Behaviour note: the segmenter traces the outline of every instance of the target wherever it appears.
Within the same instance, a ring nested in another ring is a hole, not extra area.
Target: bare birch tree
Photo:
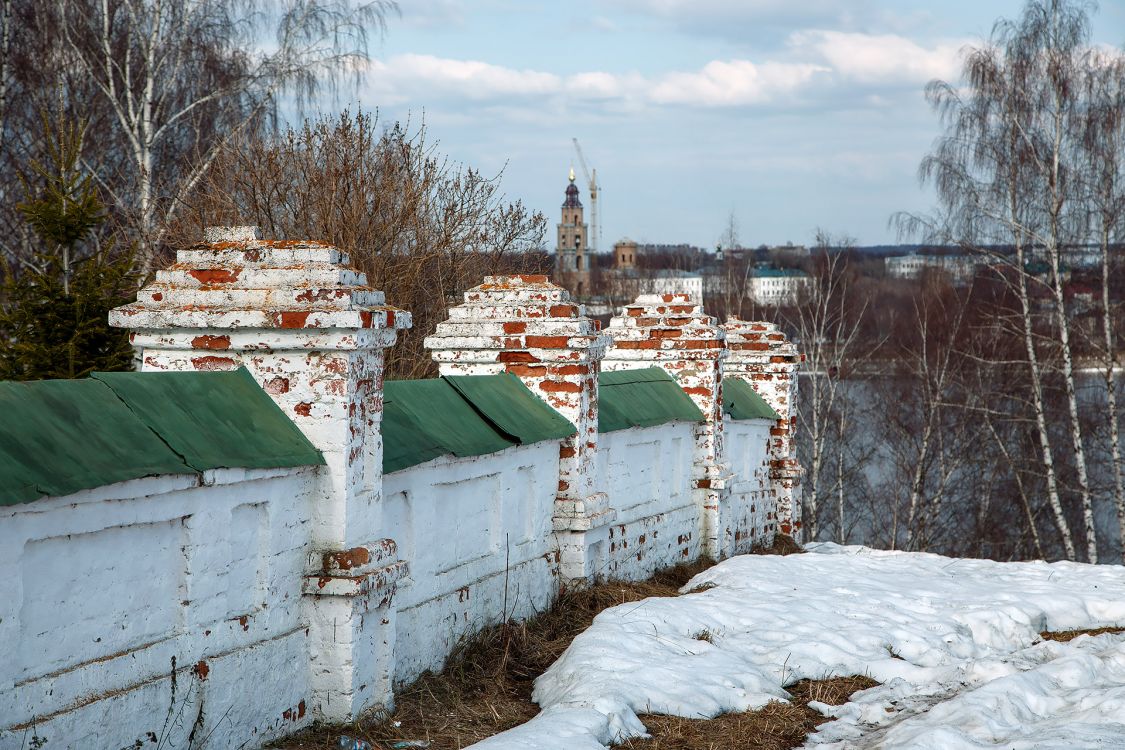
[[[1031,0],[1017,21],[999,21],[988,44],[970,50],[963,65],[964,89],[936,80],[926,90],[946,129],[933,153],[922,162],[921,177],[935,186],[945,211],[945,223],[928,225],[942,238],[984,252],[993,252],[997,244],[1014,250],[997,254],[995,260],[1008,265],[1019,302],[1028,367],[1031,375],[1031,397],[1049,500],[1068,559],[1075,559],[1076,552],[1065,512],[1046,406],[1043,356],[1031,286],[1040,282],[1026,272],[1028,262],[1040,251],[1048,264],[1049,322],[1067,409],[1067,431],[1085,537],[1086,559],[1097,562],[1098,548],[1084,432],[1076,386],[1075,361],[1064,283],[1064,251],[1085,241],[1086,211],[1080,195],[1082,168],[1078,145],[1090,109],[1083,82],[1090,73],[1088,6],[1064,0]],[[927,223],[911,217],[902,226],[914,230]]]
[[[850,267],[846,250],[851,241],[834,240],[821,230],[817,235],[815,252],[817,265],[812,282],[786,325],[796,331],[805,360],[805,379],[799,412],[800,426],[806,454],[802,461],[806,469],[803,493],[805,531],[809,539],[817,539],[822,503],[835,502],[837,531],[842,538],[849,521],[844,517],[847,486],[859,462],[844,460],[850,439],[849,431],[854,418],[843,378],[869,361],[872,348],[860,351],[862,319],[869,304],[854,289],[855,276]],[[845,464],[853,468],[845,472]]]
[[[1090,55],[1086,95],[1090,102],[1081,145],[1084,163],[1082,172],[1086,179],[1086,196],[1090,204],[1091,233],[1099,256],[1101,341],[1098,347],[1107,403],[1108,456],[1113,484],[1113,499],[1118,525],[1121,558],[1125,563],[1125,483],[1120,430],[1120,413],[1117,400],[1118,332],[1123,310],[1111,300],[1111,277],[1122,270],[1120,260],[1115,257],[1125,236],[1125,55],[1095,52]]]
[[[113,134],[123,142],[122,174],[111,182],[116,203],[129,209],[143,265],[150,263],[168,225],[229,140],[273,111],[283,93],[299,104],[316,92],[320,85],[360,71],[368,53],[367,30],[384,26],[387,12],[395,7],[389,0],[286,0],[276,4],[246,0],[59,0],[59,23],[64,41],[112,113]],[[268,39],[271,22],[276,34]]]

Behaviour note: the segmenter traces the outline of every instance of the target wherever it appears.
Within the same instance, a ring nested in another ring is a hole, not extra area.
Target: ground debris
[[[596,615],[606,608],[655,596],[679,596],[679,591],[692,577],[713,565],[713,561],[703,560],[665,570],[643,582],[611,582],[564,592],[551,609],[526,622],[491,626],[458,645],[440,674],[427,673],[410,686],[395,692],[395,714],[380,720],[363,721],[347,726],[314,726],[268,747],[280,750],[337,750],[336,742],[341,732],[370,743],[375,748],[382,750],[407,737],[430,742],[430,750],[457,750],[530,720],[540,711],[530,698],[534,680],[561,655],[576,635],[586,630]]]

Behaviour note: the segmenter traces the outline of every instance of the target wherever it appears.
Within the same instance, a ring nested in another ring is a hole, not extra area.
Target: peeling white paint
[[[0,510],[0,640],[11,657],[0,661],[0,750],[26,747],[35,733],[54,748],[125,747],[172,731],[172,746],[184,746],[197,720],[209,748],[255,747],[316,719],[344,722],[392,701],[392,688],[440,666],[460,639],[507,617],[523,619],[549,606],[563,586],[608,579],[633,580],[699,556],[725,557],[771,541],[775,530],[800,527],[795,498],[800,474],[792,453],[791,432],[799,353],[769,324],[732,321],[720,327],[685,295],[642,296],[603,332],[564,291],[541,276],[487,277],[426,341],[443,374],[512,373],[578,428],[576,436],[469,458],[444,457],[383,477],[381,435],[383,354],[410,315],[389,307],[338,249],[317,243],[261,241],[252,227],[211,230],[207,243],[179,252],[175,263],[110,320],[130,329],[146,370],[222,370],[245,366],[325,456],[326,466],[270,471],[219,470],[196,476],[156,476]],[[603,368],[663,367],[704,411],[705,423],[673,423],[598,435],[598,377]],[[721,415],[722,378],[745,377],[784,419],[731,422]],[[179,718],[166,726],[169,706]]]

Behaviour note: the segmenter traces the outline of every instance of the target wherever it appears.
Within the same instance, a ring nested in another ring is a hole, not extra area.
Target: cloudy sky
[[[547,239],[552,244],[569,167],[579,168],[571,140],[577,137],[601,184],[602,249],[625,235],[642,242],[686,242],[713,248],[733,210],[743,244],[808,243],[817,226],[871,244],[896,241],[887,219],[895,210],[925,211],[932,197],[917,184],[915,168],[939,131],[921,93],[928,79],[956,79],[960,49],[987,36],[996,17],[1018,15],[1021,0],[561,0],[400,0],[402,16],[392,20],[385,40],[373,46],[374,60],[358,97],[363,108],[378,108],[384,120],[424,116],[431,136],[450,157],[488,172],[502,170],[506,195],[546,213],[551,223]],[[1118,45],[1125,41],[1125,0],[1105,0],[1093,23],[1097,41]]]

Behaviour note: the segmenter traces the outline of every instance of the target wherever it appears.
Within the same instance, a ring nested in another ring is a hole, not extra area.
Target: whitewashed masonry
[[[577,427],[577,435],[470,458],[445,457],[382,476],[382,354],[410,316],[389,306],[337,249],[319,243],[262,241],[253,227],[209,230],[205,243],[179,252],[176,262],[110,320],[131,330],[145,370],[225,370],[244,366],[324,455],[326,466],[266,471],[220,470],[201,483],[180,477],[153,477],[0,509],[0,554],[20,588],[0,598],[0,633],[20,658],[0,663],[0,750],[23,748],[34,735],[54,748],[128,745],[162,733],[169,706],[186,706],[177,746],[206,735],[208,748],[254,747],[317,720],[344,721],[393,703],[393,689],[440,665],[459,639],[491,622],[541,611],[563,587],[609,578],[640,578],[675,563],[738,553],[771,541],[776,528],[797,531],[795,489],[801,473],[770,420],[731,421],[722,414],[722,377],[770,378],[773,387],[758,392],[789,422],[796,351],[774,331],[759,341],[766,356],[728,374],[730,330],[678,295],[639,299],[605,332],[546,277],[496,277],[469,291],[427,343],[444,374],[512,373]],[[678,422],[598,434],[598,376],[603,366],[615,370],[659,366],[673,375],[706,416],[702,423]],[[152,624],[118,634],[115,623],[124,616]],[[41,656],[43,633],[62,633]],[[113,605],[100,601],[101,592],[122,591]],[[55,618],[46,632],[37,624],[50,614]]]

